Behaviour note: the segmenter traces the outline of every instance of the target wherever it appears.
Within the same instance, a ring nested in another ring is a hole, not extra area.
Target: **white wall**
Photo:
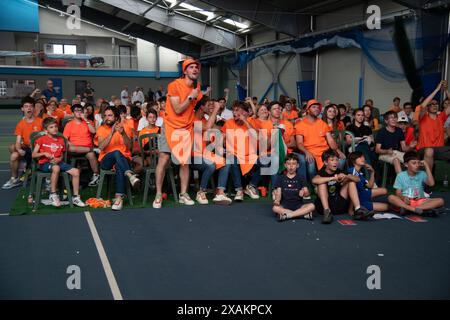
[[[138,66],[138,70],[143,71],[151,71],[156,70],[155,55],[155,46],[154,44],[144,40],[138,39],[137,40],[137,44]]]
[[[112,32],[84,22],[81,22],[81,29],[69,29],[66,24],[67,16],[62,17],[57,13],[43,8],[39,8],[39,12],[40,34],[49,34],[70,36],[71,35],[79,36],[96,37],[115,37],[127,41],[128,39],[127,37],[119,35],[118,33]],[[81,14],[82,16],[82,9]]]
[[[406,80],[398,82],[387,81],[378,74],[369,64],[365,58],[364,61],[364,92],[363,97],[366,99],[370,98],[374,100],[374,105],[382,112],[387,111],[393,103],[393,98],[397,96],[401,98],[401,104],[407,101],[410,101],[412,91]]]
[[[177,52],[164,47],[160,47],[160,71],[170,71],[174,72],[178,71],[178,61],[181,60],[181,54]]]
[[[334,103],[343,103],[350,102],[354,106],[358,106],[358,99],[359,79],[361,75],[361,57],[360,50],[355,48],[345,49],[333,49],[319,50],[319,68],[318,91],[318,99],[322,101],[329,99]]]

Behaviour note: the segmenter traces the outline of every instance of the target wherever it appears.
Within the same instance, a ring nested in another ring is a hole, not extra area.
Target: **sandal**
[[[303,216],[304,218],[304,219],[308,220],[312,220],[314,219],[313,214],[313,212],[311,212]]]
[[[281,222],[282,222],[288,219],[288,215],[285,213],[280,213],[278,219],[279,217],[278,221]]]

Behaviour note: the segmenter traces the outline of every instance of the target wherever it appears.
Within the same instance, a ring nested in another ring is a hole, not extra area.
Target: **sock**
[[[361,207],[359,206],[357,207],[355,207],[355,211],[359,210]]]

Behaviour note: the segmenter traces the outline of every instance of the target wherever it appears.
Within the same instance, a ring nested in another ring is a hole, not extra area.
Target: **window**
[[[6,97],[7,93],[7,81],[5,80],[0,80],[0,97]]]
[[[48,44],[46,47],[46,51],[47,53],[60,54],[65,54],[76,55],[77,53],[77,45],[54,44]]]
[[[27,96],[33,92],[36,87],[35,80],[12,80],[12,84],[13,96],[15,98],[23,98],[21,97]]]

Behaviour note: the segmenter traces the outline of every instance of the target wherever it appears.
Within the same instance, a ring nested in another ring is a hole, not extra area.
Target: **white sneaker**
[[[112,210],[117,211],[122,210],[123,206],[123,197],[117,197],[117,199],[116,197],[112,206]]]
[[[86,204],[81,200],[80,196],[74,196],[72,199],[72,203],[77,206],[80,207],[86,207]]]
[[[162,206],[163,199],[161,194],[157,195],[156,194],[155,198],[152,205],[154,209],[160,209]]]
[[[226,205],[230,205],[232,202],[233,201],[224,194],[216,194],[216,195],[213,200],[213,201],[215,204]]]
[[[60,207],[61,205],[61,204],[58,194],[54,193],[52,194],[50,194],[49,199],[51,201],[51,205],[55,207]]]
[[[250,197],[250,198],[255,199],[259,199],[260,197],[257,190],[253,186],[249,185],[246,186],[244,193]]]
[[[19,178],[15,178],[11,177],[2,187],[2,189],[11,189],[15,187],[21,186],[22,184],[22,180],[21,182]]]
[[[140,183],[140,181],[136,174],[132,174],[134,175],[129,176],[129,179],[133,189],[139,189]]]
[[[88,186],[90,187],[97,186],[99,182],[100,175],[98,174],[93,174],[93,175],[90,182],[89,182]]]
[[[424,192],[425,199],[426,198],[430,198],[431,196],[431,192],[429,193]]]
[[[234,196],[234,201],[242,202],[244,198],[244,194],[242,190],[238,190],[240,191],[237,191],[235,197]]]
[[[179,203],[191,206],[191,205],[195,205],[195,203],[190,197],[188,193],[184,193],[179,195]]]
[[[209,203],[209,202],[206,196],[205,192],[201,191],[198,191],[196,197],[196,201],[200,204],[205,205]]]

